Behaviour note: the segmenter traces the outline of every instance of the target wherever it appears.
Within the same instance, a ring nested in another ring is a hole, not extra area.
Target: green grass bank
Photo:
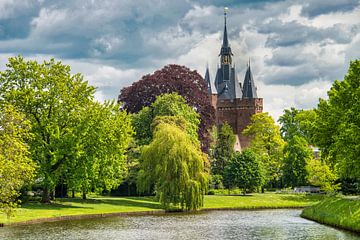
[[[24,204],[22,207],[17,209],[14,216],[8,220],[4,214],[0,214],[0,223],[9,224],[29,221],[33,221],[37,219],[44,219],[44,221],[63,219],[67,216],[94,215],[121,213],[133,213],[140,212],[142,213],[162,210],[160,204],[151,197],[94,197],[84,201],[80,199],[59,199],[51,204],[42,204],[37,202]],[[255,194],[244,196],[240,195],[236,196],[232,195],[209,195],[205,196],[203,210],[222,209],[253,209],[276,208],[297,208],[310,206],[317,203],[322,200],[323,196],[319,195],[289,194],[284,194],[267,193],[263,194]]]
[[[332,198],[327,198],[320,202],[316,204],[304,209],[301,215],[302,217],[322,223],[340,228],[349,230],[357,232],[360,232],[360,197],[354,197],[350,198],[348,197],[330,197]]]

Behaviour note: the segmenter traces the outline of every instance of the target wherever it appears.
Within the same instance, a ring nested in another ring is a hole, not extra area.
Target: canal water
[[[114,217],[94,219],[63,221],[58,222],[0,228],[0,239],[20,239],[33,240],[49,239],[53,240],[72,239],[96,240],[103,239],[109,240],[116,239],[132,240],[135,239],[152,239],[156,240],[179,239],[199,240],[212,239],[272,239],[276,240],[285,239],[327,240],[344,239],[360,239],[360,236],[326,226],[299,217],[301,210],[259,210],[257,211],[218,211],[202,212],[194,214],[171,214],[151,216]]]

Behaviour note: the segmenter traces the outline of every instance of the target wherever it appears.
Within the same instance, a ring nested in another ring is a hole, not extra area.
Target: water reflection
[[[127,239],[131,240],[136,239],[189,239],[193,240],[202,239],[300,239],[332,240],[333,239],[360,239],[360,236],[355,235],[312,222],[299,217],[300,210],[264,210],[260,211],[221,211],[205,212],[194,214],[176,214],[156,216],[150,216],[118,217],[95,219],[66,221],[14,227],[7,227],[0,229],[0,239],[54,239],[58,240],[63,239]]]

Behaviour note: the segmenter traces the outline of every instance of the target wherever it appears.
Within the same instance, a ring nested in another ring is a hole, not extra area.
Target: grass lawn
[[[334,197],[332,198],[327,198],[317,204],[303,210],[302,216],[309,219],[315,220],[315,221],[346,229],[354,231],[360,232],[360,197]]]
[[[17,209],[14,217],[7,219],[4,214],[0,214],[0,223],[6,224],[31,220],[36,219],[75,215],[112,213],[119,212],[129,212],[146,211],[161,210],[161,205],[150,197],[94,197],[84,201],[80,199],[57,199],[53,204],[28,203]],[[320,201],[324,197],[320,195],[286,194],[264,193],[266,194],[255,194],[244,196],[213,195],[205,196],[204,208],[209,209],[231,208],[244,209],[267,208],[303,207],[312,205]]]

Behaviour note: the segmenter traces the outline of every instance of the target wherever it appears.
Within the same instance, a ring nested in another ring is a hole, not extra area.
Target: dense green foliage
[[[316,111],[318,116],[315,124],[316,128],[314,136],[315,143],[321,148],[323,156],[329,159],[332,164],[338,169],[341,177],[348,177],[360,179],[360,149],[359,145],[360,141],[360,93],[360,60],[351,61],[348,72],[343,81],[335,81],[328,94],[329,100],[321,99]]]
[[[103,104],[95,102],[80,110],[76,119],[76,127],[73,131],[74,135],[78,136],[68,151],[73,151],[73,158],[67,162],[66,167],[65,179],[69,188],[83,192],[83,198],[86,198],[86,194],[94,189],[109,190],[118,186],[122,181],[125,175],[126,169],[125,152],[131,140],[132,130],[130,119],[124,111],[118,111],[119,106],[110,101]]]
[[[335,197],[331,198],[327,198],[319,203],[303,210],[301,216],[310,219],[323,223],[349,230],[360,232],[360,202],[358,198],[346,198]]]
[[[263,168],[265,172],[265,183],[269,184],[273,186],[279,181],[281,176],[282,160],[283,153],[284,141],[281,137],[279,127],[275,123],[272,117],[267,114],[269,113],[259,113],[252,116],[250,125],[243,131],[243,134],[251,137],[250,148],[258,157]]]
[[[307,161],[306,165],[307,179],[310,184],[315,186],[319,186],[323,191],[328,192],[334,192],[334,191],[339,189],[339,184],[335,183],[338,178],[338,177],[335,171],[331,169],[331,168],[326,162],[319,159],[315,159],[311,158]]]
[[[205,169],[205,164],[207,160],[206,156],[201,151],[199,145],[194,144],[189,135],[180,128],[175,125],[166,123],[160,123],[155,127],[153,140],[149,145],[144,147],[141,156],[141,169],[139,173],[138,187],[140,191],[150,191],[155,184],[156,193],[163,207],[167,210],[180,207],[181,209],[192,210],[197,209],[203,205],[203,197],[206,191],[208,180],[208,175]]]
[[[284,174],[283,179],[284,185],[293,187],[310,184],[315,186],[319,186],[324,191],[329,192],[338,188],[338,185],[334,181],[338,179],[334,169],[327,164],[327,159],[314,159],[312,149],[310,144],[314,144],[314,138],[317,118],[317,114],[315,110],[300,110],[292,108],[290,110],[286,109],[283,115],[278,119],[281,124],[281,132],[283,137],[286,141],[286,145],[284,149],[284,163],[283,170]]]
[[[283,177],[284,184],[288,187],[293,187],[307,185],[307,174],[306,167],[307,163],[312,157],[312,152],[308,145],[308,143],[304,138],[300,136],[294,135],[288,141],[285,146],[284,151]]]
[[[199,115],[192,107],[188,106],[184,98],[176,93],[171,93],[158,96],[154,102],[149,106],[144,108],[136,114],[133,114],[133,124],[135,129],[137,142],[141,145],[149,144],[152,139],[153,125],[153,121],[156,117],[163,116],[177,116],[181,117],[181,120],[178,120],[177,126],[183,124],[187,132],[194,142],[198,142],[198,137],[197,133],[198,127],[200,123]],[[179,122],[183,120],[183,123]]]
[[[228,123],[224,123],[220,128],[217,137],[214,148],[211,155],[211,166],[212,174],[215,175],[219,175],[224,177],[225,169],[226,166],[228,162],[231,158],[234,153],[234,147],[236,139],[232,129],[230,125]]]
[[[23,114],[17,112],[13,106],[4,106],[0,108],[0,186],[0,210],[5,212],[9,217],[11,214],[11,209],[17,205],[16,199],[19,195],[19,190],[27,183],[32,180],[35,166],[29,155],[28,147],[25,142],[31,137],[29,133],[30,123],[25,119]]]
[[[227,165],[225,169],[225,177],[224,181],[229,188],[236,187],[240,187],[243,191],[244,196],[248,190],[254,190],[258,187],[262,185],[263,181],[263,172],[260,164],[255,154],[249,150],[246,150],[242,152],[236,152],[230,160]]]
[[[80,188],[85,194],[89,189],[90,185],[95,182],[105,188],[113,186],[119,182],[124,154],[125,149],[131,134],[130,123],[126,114],[117,112],[119,107],[113,104],[96,104],[93,100],[94,88],[89,86],[80,74],[71,75],[69,67],[53,60],[40,64],[35,61],[25,61],[22,57],[9,58],[6,70],[0,74],[0,105],[12,104],[30,121],[32,138],[27,142],[30,148],[31,158],[38,164],[37,175],[37,180],[43,189],[43,201],[48,203],[56,185],[61,179],[74,188]]]
[[[280,131],[283,138],[287,142],[293,139],[295,136],[304,138],[309,144],[312,144],[313,135],[315,126],[314,126],[317,116],[316,112],[313,110],[301,110],[292,108],[290,109],[285,109],[283,115],[279,117],[279,122],[281,125]]]

